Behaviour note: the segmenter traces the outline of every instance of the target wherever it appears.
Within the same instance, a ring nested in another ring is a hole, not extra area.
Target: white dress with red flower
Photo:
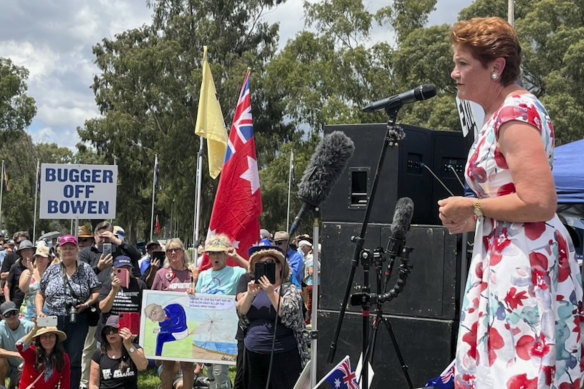
[[[529,223],[513,223],[479,217],[475,237],[475,244],[462,306],[456,356],[456,388],[500,389],[529,388],[580,388],[581,377],[584,370],[582,354],[582,284],[573,244],[568,233],[557,216],[547,222]],[[517,92],[507,97],[504,103],[483,127],[470,151],[465,173],[467,181],[480,198],[501,196],[516,191],[504,156],[497,149],[498,130],[505,122],[516,120],[528,123],[539,131],[551,165],[553,160],[553,127],[545,109],[533,94]]]

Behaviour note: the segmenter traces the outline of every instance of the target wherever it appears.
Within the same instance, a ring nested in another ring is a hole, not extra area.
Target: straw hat
[[[208,238],[205,244],[204,251],[207,252],[223,252],[231,247],[231,242],[227,235],[223,234],[217,234]]]
[[[49,327],[40,327],[37,331],[35,335],[35,337],[48,333],[54,333],[57,337],[60,342],[64,342],[67,338],[66,334],[62,331],[58,330],[57,327],[51,326],[47,326]]]

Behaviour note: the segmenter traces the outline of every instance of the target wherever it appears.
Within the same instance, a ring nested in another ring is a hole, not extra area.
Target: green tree
[[[232,117],[241,83],[247,67],[252,67],[252,108],[256,136],[256,146],[264,161],[274,156],[277,150],[277,140],[288,138],[292,128],[282,123],[282,112],[278,105],[279,97],[267,94],[262,86],[263,68],[275,51],[278,28],[259,21],[264,11],[280,1],[258,0],[247,2],[220,2],[208,0],[184,0],[179,1],[152,1],[153,17],[152,25],[118,34],[114,40],[105,39],[93,48],[101,74],[94,79],[93,87],[103,118],[89,119],[79,131],[81,139],[90,143],[99,155],[113,161],[114,156],[119,167],[118,222],[128,230],[131,238],[148,236],[150,227],[150,208],[154,154],[158,154],[161,189],[156,196],[156,208],[161,224],[165,225],[172,212],[178,228],[178,236],[189,239],[192,232],[196,154],[200,144],[194,133],[201,77],[202,47],[209,44],[209,58],[220,102],[227,119]],[[217,183],[204,174],[202,189],[202,230],[206,230]]]
[[[35,100],[26,94],[28,88],[26,83],[29,73],[27,69],[14,65],[10,59],[6,58],[0,58],[0,144],[4,144],[8,142],[11,137],[22,135],[22,130],[29,126],[36,112]]]

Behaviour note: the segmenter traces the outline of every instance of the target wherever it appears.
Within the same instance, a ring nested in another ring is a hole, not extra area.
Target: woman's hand
[[[121,337],[124,345],[128,348],[132,346],[132,342],[133,336],[131,332],[128,328],[124,327],[119,330],[119,334]]]
[[[29,270],[31,276],[33,273],[34,269],[33,262],[31,258],[23,258],[25,267]]]
[[[259,285],[269,297],[275,290],[275,285],[271,284],[269,279],[264,275],[259,280]]]
[[[248,283],[247,292],[247,294],[253,297],[255,297],[259,291],[260,287],[260,285],[255,283],[253,280]]]
[[[443,225],[448,228],[450,233],[460,233],[474,230],[474,204],[477,199],[468,197],[455,196],[444,199],[438,201],[439,209],[439,217]]]
[[[119,290],[121,283],[120,279],[116,276],[114,276],[111,283],[112,289],[117,293]]]

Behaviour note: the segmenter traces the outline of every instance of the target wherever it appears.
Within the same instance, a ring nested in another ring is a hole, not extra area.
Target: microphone
[[[390,257],[397,257],[402,252],[406,239],[406,234],[409,229],[414,210],[414,203],[409,197],[403,197],[397,200],[395,208],[393,220],[390,228],[391,234],[390,240],[388,244],[388,250]]]
[[[298,197],[303,200],[303,204],[299,212],[295,218],[290,229],[289,235],[291,236],[298,226],[299,220],[307,209],[317,207],[329,194],[334,184],[345,167],[354,150],[354,144],[352,140],[341,131],[334,131],[324,137],[315,150],[305,170],[298,188]]]
[[[428,99],[436,95],[436,87],[432,84],[425,84],[405,92],[379,100],[362,109],[363,112],[372,112],[383,108],[387,110],[396,109],[405,104]]]

